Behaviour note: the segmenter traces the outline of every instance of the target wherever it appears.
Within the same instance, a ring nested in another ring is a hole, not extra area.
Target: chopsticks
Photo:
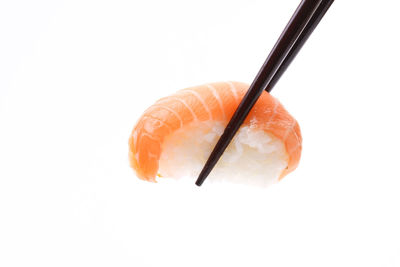
[[[334,0],[302,0],[292,17],[255,78],[232,117],[209,157],[196,182],[196,185],[201,186],[218,161],[240,127],[256,102],[264,90],[270,92],[302,47],[331,5]]]

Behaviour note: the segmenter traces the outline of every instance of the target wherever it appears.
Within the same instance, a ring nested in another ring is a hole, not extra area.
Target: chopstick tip
[[[196,185],[200,187],[203,183],[207,177],[209,173],[207,166],[206,165],[199,175],[195,183]]]

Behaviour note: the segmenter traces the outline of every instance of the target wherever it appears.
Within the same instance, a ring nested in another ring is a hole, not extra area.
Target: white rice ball
[[[288,165],[288,158],[284,143],[272,135],[260,130],[256,129],[250,126],[242,126],[208,177],[206,182],[226,182],[259,186],[268,186],[278,181],[282,172]],[[178,179],[189,179],[193,181],[196,179],[215,145],[222,134],[225,126],[222,122],[211,121],[201,123],[197,122],[183,127],[165,138],[159,163],[159,175],[163,177]]]

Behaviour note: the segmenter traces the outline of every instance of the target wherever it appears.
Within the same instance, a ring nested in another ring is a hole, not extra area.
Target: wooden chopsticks
[[[228,124],[213,150],[201,172],[195,184],[201,186],[222,155],[254,105],[264,90],[270,92],[281,76],[285,71],[320,21],[331,5],[334,0],[302,0],[300,4],[279,38],[248,90]]]

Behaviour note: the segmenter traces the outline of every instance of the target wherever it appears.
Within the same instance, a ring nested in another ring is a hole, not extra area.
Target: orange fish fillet
[[[192,122],[213,120],[223,122],[227,124],[249,87],[247,84],[238,82],[217,82],[184,89],[170,96],[161,99],[145,111],[136,124],[129,139],[129,157],[131,165],[141,179],[154,182],[157,175],[162,146],[165,137],[184,126]],[[285,109],[279,101],[267,92],[263,92],[243,124],[245,125],[253,124],[251,126],[272,134],[284,143],[288,157],[288,167],[281,173],[280,179],[296,168],[299,162],[302,148],[302,139],[299,124]]]

